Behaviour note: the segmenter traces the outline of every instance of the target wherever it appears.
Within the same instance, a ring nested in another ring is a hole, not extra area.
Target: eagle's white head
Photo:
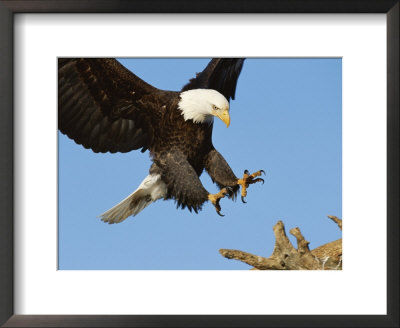
[[[221,94],[218,91],[210,89],[194,89],[192,90],[185,91],[180,94],[181,101],[179,101],[178,106],[185,120],[193,120],[194,123],[212,123],[214,116],[220,118],[226,125],[228,127],[230,123],[229,108],[229,101]]]

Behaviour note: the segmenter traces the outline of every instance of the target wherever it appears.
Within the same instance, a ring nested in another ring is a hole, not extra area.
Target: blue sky
[[[252,58],[246,60],[239,78],[235,100],[231,102],[231,126],[227,129],[222,121],[214,121],[213,144],[225,158],[237,176],[241,176],[245,168],[252,172],[262,169],[266,172],[265,183],[249,186],[247,204],[226,199],[221,200],[223,218],[219,217],[211,204],[207,203],[198,215],[177,208],[173,200],[160,200],[145,209],[135,217],[131,217],[119,224],[109,225],[99,220],[99,215],[119,202],[136,189],[146,175],[151,164],[148,152],[135,151],[125,154],[95,154],[59,133],[59,269],[138,269],[143,270],[166,269],[224,270],[249,269],[247,264],[223,258],[217,251],[222,248],[237,249],[267,257],[271,255],[275,241],[272,228],[279,219],[283,221],[287,231],[298,226],[309,243],[311,249],[341,237],[339,229],[325,215],[342,216],[342,64],[339,58],[304,59]],[[209,59],[120,59],[121,63],[147,82],[161,89],[178,90],[192,77],[206,66]],[[200,179],[211,194],[218,190],[205,171]],[[291,241],[296,245],[294,237],[290,236]]]

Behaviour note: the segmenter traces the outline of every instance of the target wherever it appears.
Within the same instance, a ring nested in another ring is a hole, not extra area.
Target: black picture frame
[[[0,183],[0,324],[5,327],[143,327],[158,326],[191,327],[204,326],[291,327],[399,327],[399,192],[399,41],[399,0],[223,0],[219,1],[211,0],[194,1],[176,0],[95,0],[91,1],[71,0],[0,1]],[[366,316],[352,315],[296,315],[292,316],[272,315],[231,316],[227,315],[115,315],[15,315],[13,289],[14,282],[13,259],[13,208],[14,204],[13,185],[14,178],[13,109],[13,22],[16,13],[385,13],[387,17],[387,243],[387,315],[370,315]]]

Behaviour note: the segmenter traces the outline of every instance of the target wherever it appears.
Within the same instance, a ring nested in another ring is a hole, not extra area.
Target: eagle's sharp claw
[[[218,215],[222,217],[225,216],[219,211],[221,211],[220,200],[230,193],[233,193],[233,189],[230,187],[226,187],[222,189],[216,194],[210,194],[209,193],[208,198],[212,203],[213,204]]]
[[[247,194],[247,189],[250,185],[258,182],[262,182],[264,185],[264,179],[260,178],[256,178],[263,174],[265,175],[265,171],[264,170],[260,170],[250,175],[248,170],[244,170],[244,174],[242,178],[237,181],[238,182],[236,183],[242,187],[241,198],[241,199],[243,203],[248,203],[244,200],[244,196],[245,198]]]

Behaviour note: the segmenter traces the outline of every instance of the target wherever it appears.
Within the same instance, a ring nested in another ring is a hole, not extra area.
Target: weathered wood
[[[237,250],[225,249],[219,249],[220,254],[226,258],[238,260],[250,265],[256,270],[342,270],[342,239],[331,242],[318,247],[311,251],[308,247],[309,243],[304,237],[298,227],[291,229],[290,232],[297,240],[297,250],[292,244],[286,234],[284,225],[282,221],[278,221],[273,228],[276,240],[272,255],[268,258]],[[331,219],[342,229],[342,220],[334,216],[327,216]]]
[[[327,217],[334,221],[339,227],[341,231],[342,229],[342,219],[337,218],[336,216],[332,216],[328,215]]]

